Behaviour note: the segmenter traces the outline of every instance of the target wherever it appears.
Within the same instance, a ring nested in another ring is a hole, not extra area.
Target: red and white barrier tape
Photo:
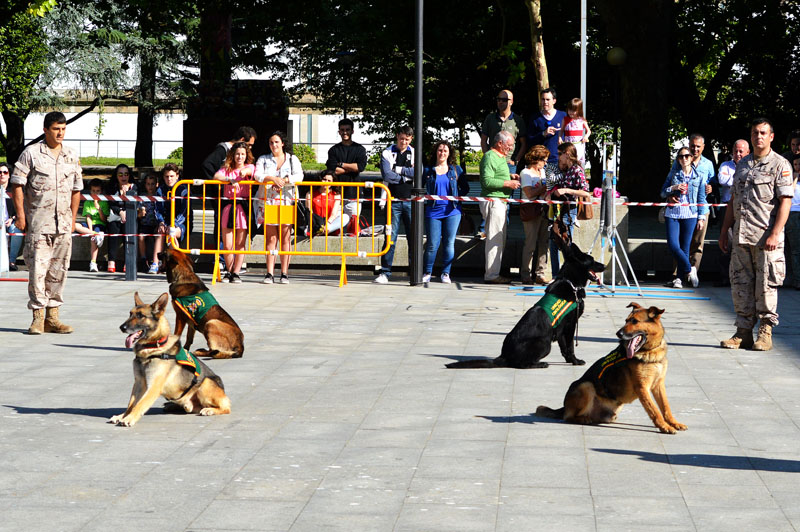
[[[497,201],[509,203],[530,203],[549,204],[578,203],[574,201],[569,202],[554,200],[537,200],[506,198],[462,196],[449,196],[426,195],[408,199],[392,198],[394,202],[410,201],[440,200],[466,202]],[[156,196],[99,195],[87,194],[81,194],[81,199],[88,200],[134,202],[168,202],[174,200],[201,200],[205,199],[216,200],[216,197],[208,197],[182,196],[171,198]],[[704,206],[725,207],[727,203],[688,203],[642,202],[619,201],[615,205],[622,206],[659,207],[664,206]],[[361,202],[386,201],[380,198],[359,198],[358,200],[352,199],[345,199],[345,201],[357,201]],[[599,205],[599,201],[591,201],[595,205]],[[238,198],[237,201],[246,201],[246,199]],[[11,198],[6,193],[5,198]]]

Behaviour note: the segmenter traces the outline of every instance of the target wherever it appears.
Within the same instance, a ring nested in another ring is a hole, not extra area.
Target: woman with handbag
[[[705,224],[708,211],[706,204],[706,187],[692,163],[690,150],[686,146],[678,149],[678,167],[669,173],[661,189],[661,197],[666,198],[669,204],[665,210],[665,218],[668,246],[677,263],[679,276],[666,284],[670,287],[682,288],[682,278],[687,280],[695,288],[699,283],[696,268],[691,266],[689,258],[691,240],[696,227]],[[681,205],[689,203],[702,205]]]
[[[423,284],[431,280],[433,268],[440,244],[443,241],[443,266],[440,278],[442,283],[451,284],[450,274],[451,266],[455,256],[455,239],[462,214],[461,202],[448,200],[427,200],[425,208],[425,228],[427,236],[425,246]],[[468,193],[469,187],[461,167],[455,164],[455,153],[450,143],[445,140],[439,140],[433,146],[430,166],[425,168],[422,177],[428,194],[442,196],[462,196]]]
[[[526,284],[547,284],[545,277],[545,270],[547,262],[548,236],[548,219],[543,214],[546,208],[546,204],[534,203],[522,203],[520,209],[520,217],[522,221],[525,235],[520,271],[522,282]],[[520,173],[521,187],[525,199],[534,200],[543,198],[547,191],[546,178],[544,169],[550,154],[548,149],[542,145],[535,145],[524,156],[526,168]],[[532,275],[532,267],[535,259],[535,280]]]
[[[545,170],[548,176],[548,196],[555,200],[562,201],[566,203],[554,205],[556,214],[554,217],[560,218],[566,226],[570,237],[574,239],[574,226],[577,219],[578,209],[575,200],[590,201],[592,197],[583,169],[579,163],[577,151],[573,144],[565,142],[558,146],[558,166],[554,169],[550,164]],[[558,254],[558,249],[553,241],[550,245],[552,265],[552,273],[554,277],[560,268]]]
[[[256,195],[257,224],[264,224],[264,205],[292,205],[295,199],[295,185],[303,181],[304,175],[299,159],[286,148],[287,138],[283,131],[275,131],[268,139],[270,153],[260,156],[256,163],[255,180],[264,183],[259,188]],[[276,224],[265,223],[266,251],[274,251],[278,245],[281,251],[291,251],[291,224],[287,223]],[[267,272],[262,283],[269,284],[276,282],[273,276],[276,256],[269,252],[266,256]],[[288,272],[290,255],[282,255],[280,260],[281,274],[279,283],[289,284]]]

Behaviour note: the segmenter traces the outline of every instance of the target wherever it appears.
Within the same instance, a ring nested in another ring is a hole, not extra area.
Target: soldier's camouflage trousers
[[[62,296],[70,262],[72,242],[72,235],[68,233],[38,235],[27,233],[23,255],[25,262],[29,269],[29,275],[28,292],[29,296],[28,309],[35,309],[60,306],[63,302]]]
[[[730,268],[730,276],[732,299],[737,318],[735,323],[736,327],[752,329],[759,320],[774,326],[778,326],[778,289],[784,281],[786,268],[783,242],[776,250],[766,251],[756,246],[746,245],[732,245]]]

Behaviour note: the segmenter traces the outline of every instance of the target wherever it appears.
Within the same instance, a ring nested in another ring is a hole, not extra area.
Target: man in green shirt
[[[506,158],[514,148],[514,137],[506,131],[499,131],[493,139],[492,148],[486,152],[480,163],[481,196],[485,198],[508,198],[514,190],[520,187],[519,175],[510,174]],[[503,251],[506,239],[506,216],[508,204],[504,201],[485,201],[480,202],[480,210],[485,222],[486,237],[485,244],[485,268],[484,281],[489,284],[507,284],[511,280],[500,276],[500,271]]]

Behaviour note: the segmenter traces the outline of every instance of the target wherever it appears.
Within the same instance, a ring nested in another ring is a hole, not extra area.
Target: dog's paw
[[[585,365],[585,361],[581,359],[575,358],[570,362],[574,365]]]
[[[124,417],[120,416],[120,420],[119,418],[116,422],[117,427],[118,426],[131,427],[135,425],[138,420],[130,417]]]
[[[681,423],[677,422],[672,422],[671,425],[676,429],[680,431],[684,431],[689,430],[687,426]]]
[[[661,433],[672,434],[676,434],[677,431],[672,427],[668,425],[664,424],[663,426],[658,426],[659,430]]]
[[[547,368],[549,367],[549,363],[545,362],[537,362],[539,363],[535,363],[530,366],[532,368],[540,368],[542,369]]]
[[[199,413],[200,416],[211,416],[216,414],[216,409],[212,408],[203,408]]]
[[[106,423],[117,424],[120,419],[124,416],[124,414],[120,414],[118,415],[112,416]]]

